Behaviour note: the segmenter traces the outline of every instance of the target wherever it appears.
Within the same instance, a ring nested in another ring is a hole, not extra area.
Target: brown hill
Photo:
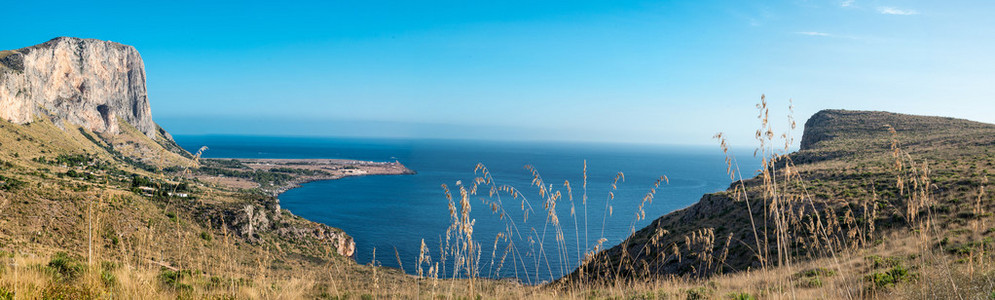
[[[736,182],[726,191],[704,195],[698,203],[660,217],[647,226],[635,232],[624,242],[595,255],[565,279],[605,280],[671,276],[703,277],[779,265],[776,260],[785,260],[776,249],[778,213],[783,214],[786,230],[782,237],[791,258],[812,259],[829,256],[836,252],[880,243],[885,231],[907,231],[913,215],[909,213],[909,194],[913,183],[929,190],[923,193],[934,202],[917,213],[934,215],[937,228],[946,233],[964,227],[978,209],[990,211],[991,201],[979,201],[979,207],[964,204],[994,175],[995,125],[958,119],[866,111],[822,110],[806,121],[800,150],[785,156],[775,156],[768,169],[776,169],[766,178],[761,174],[741,182]],[[944,245],[955,248],[970,244],[973,237],[947,236]],[[770,181],[774,180],[779,190],[772,192]],[[894,140],[900,154],[898,158],[892,146]],[[902,169],[896,168],[896,158],[904,165]],[[904,187],[897,184],[897,178],[904,178]],[[914,181],[909,179],[911,171],[916,171]]]

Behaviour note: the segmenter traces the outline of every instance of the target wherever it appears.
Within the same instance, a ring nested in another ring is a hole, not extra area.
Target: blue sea
[[[305,218],[342,229],[354,238],[357,246],[355,258],[358,263],[368,264],[374,261],[379,265],[404,269],[406,273],[416,274],[422,240],[426,244],[434,263],[441,263],[439,256],[452,220],[442,184],[449,186],[459,209],[459,182],[468,188],[482,172],[473,172],[478,163],[485,164],[496,186],[509,186],[520,192],[518,198],[502,191],[499,198],[488,195],[489,188],[481,187],[470,199],[470,215],[474,222],[472,236],[478,251],[478,276],[497,278],[516,278],[525,283],[538,283],[555,279],[572,271],[586,252],[591,250],[604,237],[602,249],[616,245],[632,232],[645,226],[658,217],[697,202],[703,194],[726,189],[732,183],[726,172],[725,156],[718,147],[667,146],[623,144],[386,139],[232,136],[178,136],[174,139],[191,153],[203,145],[210,148],[203,155],[208,158],[333,158],[378,161],[399,161],[418,174],[350,177],[344,179],[306,183],[279,196],[282,207]],[[546,188],[561,193],[553,208],[560,226],[555,226],[547,210],[548,205],[533,182],[534,176],[525,166],[533,166],[541,177]],[[641,203],[661,175],[670,179],[659,186],[652,201],[644,206],[645,219],[635,217]],[[739,150],[742,170],[757,170],[757,162],[749,158],[750,151]],[[442,276],[453,276],[452,258],[447,258]],[[585,160],[587,165],[587,202],[583,201]],[[500,203],[499,212],[494,213],[489,203]],[[623,177],[612,187],[620,171]],[[422,264],[422,269],[427,272],[428,264]]]

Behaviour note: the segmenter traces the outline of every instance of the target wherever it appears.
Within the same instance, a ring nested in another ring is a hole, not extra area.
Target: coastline
[[[257,180],[228,177],[223,175],[213,176],[202,176],[201,179],[234,188],[256,188],[268,195],[276,197],[285,192],[306,183],[324,180],[333,180],[355,176],[384,175],[412,175],[418,173],[397,162],[383,162],[340,159],[284,159],[230,158],[211,158],[203,160],[216,163],[214,164],[237,166],[220,168],[235,172],[266,172],[290,178],[276,182],[261,182]],[[246,184],[248,182],[257,185],[253,187]]]
[[[248,221],[248,232],[251,237],[252,228],[262,228],[268,223],[265,211],[272,211],[275,219],[281,214],[279,195],[289,190],[300,186],[305,183],[323,180],[332,180],[354,176],[381,175],[409,175],[417,173],[398,162],[382,162],[339,159],[253,159],[231,158],[213,158],[201,160],[202,166],[198,175],[193,176],[198,180],[210,183],[237,193],[249,193],[260,192],[270,198],[264,202],[241,207],[235,215],[245,214],[243,218]],[[306,219],[286,211],[304,224],[290,231],[284,228],[277,231],[281,234],[285,234],[297,238],[312,235],[320,240],[337,241],[332,244],[338,254],[352,258],[355,253],[355,243],[349,235],[340,228]]]

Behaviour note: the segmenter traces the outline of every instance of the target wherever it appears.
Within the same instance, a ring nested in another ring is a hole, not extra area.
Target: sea
[[[586,254],[596,249],[610,248],[659,217],[697,202],[704,194],[725,190],[733,182],[727,173],[726,156],[719,147],[559,142],[507,142],[501,141],[238,136],[212,135],[200,136],[174,135],[179,145],[192,152],[205,145],[204,158],[328,158],[391,162],[399,161],[418,174],[362,176],[306,183],[279,195],[281,206],[297,215],[341,229],[354,238],[356,245],[355,259],[357,263],[399,268],[410,274],[436,272],[441,277],[466,277],[472,271],[475,276],[516,279],[524,283],[535,284],[554,280],[573,271]],[[461,224],[472,225],[472,232],[465,226],[455,227],[446,190],[450,192],[458,220],[462,222],[461,186],[467,192],[468,218]],[[741,171],[758,169],[758,162],[752,158],[752,149],[732,149],[737,154]],[[470,266],[456,259],[456,252],[470,258]],[[485,167],[490,180],[481,182],[485,175],[478,165]]]

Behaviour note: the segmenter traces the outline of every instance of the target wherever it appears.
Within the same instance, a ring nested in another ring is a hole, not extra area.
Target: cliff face
[[[84,127],[92,131],[115,134],[120,131],[118,119],[127,122],[149,137],[154,139],[157,128],[151,117],[151,111],[146,88],[146,77],[142,58],[134,47],[107,41],[66,37],[60,37],[38,45],[20,49],[0,52],[0,117],[18,124],[33,122],[35,115],[49,116],[58,126],[64,121]]]

